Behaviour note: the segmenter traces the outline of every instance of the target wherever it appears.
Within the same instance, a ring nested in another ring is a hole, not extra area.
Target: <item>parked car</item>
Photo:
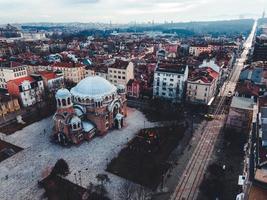
[[[205,119],[210,121],[214,119],[215,118],[214,115],[210,114],[206,114],[204,115]]]

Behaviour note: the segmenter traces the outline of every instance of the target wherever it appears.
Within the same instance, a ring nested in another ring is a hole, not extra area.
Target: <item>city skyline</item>
[[[128,23],[136,21],[138,23],[153,21],[160,23],[167,21],[179,22],[196,21],[208,21],[247,18],[253,18],[260,17],[265,7],[266,0],[257,0],[253,1],[245,0],[235,0],[234,2],[229,0],[224,1],[210,0],[191,0],[187,1],[183,0],[148,0],[144,1],[140,0],[70,0],[57,0],[53,1],[49,0],[0,0],[0,6],[4,12],[0,12],[1,24],[10,23],[16,23],[59,22],[99,22],[108,23],[112,20],[112,23]]]

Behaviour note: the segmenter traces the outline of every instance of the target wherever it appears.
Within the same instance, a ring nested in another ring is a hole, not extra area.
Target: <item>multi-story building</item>
[[[123,85],[126,87],[129,80],[134,79],[134,65],[132,62],[116,59],[114,63],[110,66],[108,68],[108,80],[115,85]]]
[[[18,97],[21,103],[24,107],[27,107],[36,104],[37,102],[41,102],[43,100],[44,88],[43,80],[42,80],[41,76],[36,76],[30,77],[32,76],[27,76],[22,78],[11,80],[7,82],[7,86],[8,92],[11,96]]]
[[[18,64],[11,63],[10,67],[0,67],[0,88],[3,89],[7,89],[7,82],[10,80],[12,80],[25,77],[28,75],[27,71],[26,66],[16,65]]]
[[[64,77],[62,73],[51,72],[47,71],[43,71],[38,73],[42,78],[44,82],[44,86],[49,90],[47,91],[54,92],[54,94],[57,90],[64,86]]]
[[[200,54],[205,52],[210,53],[212,51],[212,47],[208,45],[199,45],[197,46],[190,46],[189,49],[189,54],[196,56],[196,57],[200,55]]]
[[[35,73],[43,70],[44,71],[49,70],[47,71],[52,71],[56,72],[57,71],[61,71],[63,74],[65,80],[77,83],[83,79],[84,79],[85,75],[85,67],[84,65],[79,63],[65,62],[58,62],[60,63],[55,63],[51,65],[41,66],[30,66],[29,69],[32,73]]]
[[[11,98],[10,96],[4,95],[0,95],[0,115],[1,117],[6,115],[10,113],[16,112],[16,111],[20,110],[20,106],[17,98]]]
[[[154,73],[153,92],[153,97],[156,98],[161,98],[168,99],[174,102],[181,102],[184,96],[185,92],[185,87],[188,76],[188,67],[189,66],[166,63],[162,63],[158,64]]]
[[[195,70],[191,72],[187,81],[187,93],[186,98],[189,102],[196,103],[204,104],[208,105],[211,104],[214,99],[216,93],[218,81],[219,79],[219,73],[209,67],[204,67]]]
[[[240,97],[234,96],[231,103],[228,116],[227,118],[226,125],[225,127],[228,128],[233,129],[239,132],[249,130],[252,122],[253,117],[253,113],[257,113],[257,104],[254,100],[250,98]]]
[[[267,35],[265,34],[261,34],[263,35],[258,36],[256,39],[253,55],[253,60],[256,61],[267,61]]]
[[[140,94],[140,81],[132,79],[128,82],[127,87],[127,96],[130,97],[139,98]]]

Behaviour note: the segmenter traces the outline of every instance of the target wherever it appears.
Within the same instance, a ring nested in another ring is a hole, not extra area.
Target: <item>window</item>
[[[121,78],[125,80],[126,79],[125,76],[121,76],[123,77]]]
[[[121,76],[118,76],[119,79],[121,79]]]
[[[69,97],[68,100],[68,104],[71,104],[71,101]]]
[[[66,106],[66,100],[64,99],[62,99],[62,105],[65,106]]]
[[[170,81],[174,81],[174,79],[170,79]]]

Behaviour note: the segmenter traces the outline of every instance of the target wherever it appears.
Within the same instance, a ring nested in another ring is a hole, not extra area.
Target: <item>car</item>
[[[210,121],[214,119],[215,118],[214,115],[210,114],[206,114],[204,115],[205,119]]]

